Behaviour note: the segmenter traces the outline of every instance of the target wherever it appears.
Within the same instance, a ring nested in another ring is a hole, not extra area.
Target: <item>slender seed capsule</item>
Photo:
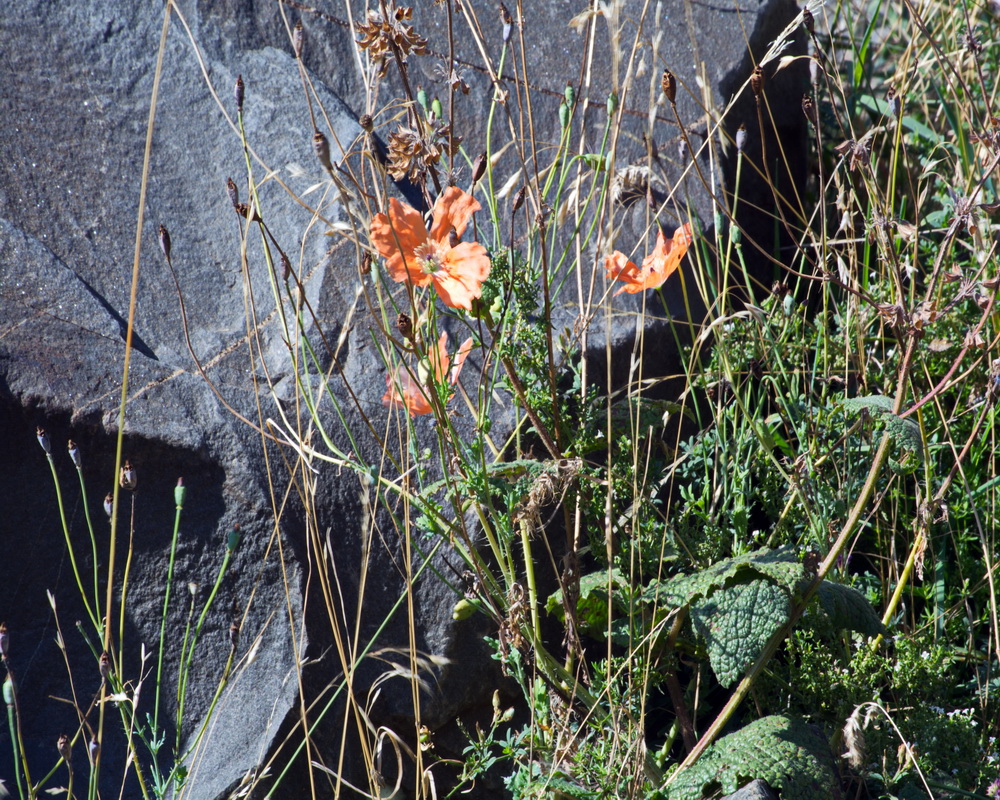
[[[814,103],[812,97],[806,93],[802,98],[802,107],[803,113],[807,120],[815,126],[818,124],[818,120]]]
[[[168,230],[165,226],[161,224],[158,229],[160,246],[165,257],[169,262],[171,251],[171,242]]]
[[[242,536],[239,524],[237,523],[230,532],[227,538],[227,549],[230,554],[234,553],[239,545]]]
[[[287,281],[291,274],[291,264],[287,254],[281,251],[279,260],[282,268],[282,280]]]
[[[113,512],[113,495],[110,491],[104,499],[103,506],[107,516],[110,518]]]
[[[323,167],[328,170],[332,170],[332,163],[330,157],[330,149],[328,140],[322,132],[316,131],[313,137],[313,146],[315,154]]]
[[[738,152],[744,152],[748,134],[745,124],[741,123],[737,131],[735,139]]]
[[[526,192],[526,187],[522,186],[515,196],[513,202],[512,213],[516,213],[524,203]]]
[[[99,661],[99,670],[103,681],[106,681],[109,677],[111,673],[111,667],[112,669],[111,660],[109,655],[106,651],[101,654]]]
[[[3,685],[3,693],[5,702],[9,709],[14,706],[14,688],[9,674],[5,679]]]
[[[229,635],[232,648],[235,650],[238,646],[240,631],[240,627],[237,621],[233,621],[230,626],[229,631]]]
[[[179,510],[183,508],[185,502],[187,490],[183,483],[183,478],[178,478],[177,484],[174,491],[175,506]]]
[[[227,192],[232,205],[235,210],[239,210],[240,206],[239,194],[238,189],[235,183],[231,178],[227,178]]]
[[[302,55],[304,40],[304,29],[300,20],[293,28],[293,47],[296,58],[301,59]]]
[[[75,442],[70,439],[67,444],[68,453],[74,466],[79,470],[82,469],[82,457],[79,449]]]
[[[810,35],[813,35],[815,31],[815,21],[814,16],[810,9],[807,7],[803,9],[803,23]]]
[[[487,154],[484,152],[479,155],[474,164],[472,179],[473,184],[477,183],[483,176],[486,170],[487,164]]]
[[[751,88],[755,95],[759,97],[759,96],[763,90],[764,84],[764,74],[761,67],[757,65],[754,69],[750,79]]]
[[[46,455],[51,455],[51,444],[45,429],[40,426],[36,428],[36,437],[39,443]]]
[[[8,655],[9,643],[9,636],[7,627],[5,622],[0,622],[0,658],[6,661]]]
[[[575,88],[570,84],[568,82],[564,90],[564,99],[567,105],[571,108],[575,105]]]
[[[502,24],[502,41],[505,45],[509,40],[511,35],[513,24],[513,19],[510,13],[504,4],[501,1],[500,6],[500,12]]]
[[[665,70],[661,80],[661,88],[668,101],[671,105],[675,105],[676,97],[676,79],[672,72]]]
[[[96,763],[100,753],[100,744],[95,738],[91,738],[89,745],[89,750],[91,761],[92,763]]]
[[[240,114],[242,114],[245,96],[245,85],[242,78],[242,74],[239,74],[235,86],[235,97],[237,109]]]
[[[569,126],[570,118],[570,110],[568,105],[564,103],[561,103],[558,110],[560,125],[561,129],[564,130]]]

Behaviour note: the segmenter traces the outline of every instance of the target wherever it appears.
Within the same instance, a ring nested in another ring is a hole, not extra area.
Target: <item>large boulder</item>
[[[124,619],[115,611],[111,626],[125,659],[117,668],[133,690],[141,677],[140,720],[151,709],[177,479],[188,487],[167,624],[161,724],[175,722],[178,665],[193,596],[196,620],[220,571],[230,531],[238,524],[243,536],[204,623],[184,709],[184,747],[193,744],[210,709],[215,709],[190,761],[189,797],[216,799],[267,767],[272,777],[294,764],[285,789],[306,788],[307,758],[364,782],[363,757],[352,743],[341,758],[345,681],[340,646],[371,652],[349,686],[375,726],[384,725],[413,740],[410,642],[429,657],[419,720],[437,732],[441,755],[461,752],[457,717],[489,712],[490,696],[502,681],[481,639],[486,621],[451,619],[462,565],[446,544],[429,559],[408,549],[381,512],[378,486],[335,464],[312,460],[314,471],[286,469],[296,454],[264,420],[295,419],[296,377],[259,234],[248,235],[242,260],[241,220],[226,195],[226,179],[233,176],[247,202],[245,155],[235,121],[233,86],[240,73],[246,84],[246,136],[257,181],[268,228],[291,260],[314,314],[308,333],[331,344],[305,379],[315,388],[326,373],[357,441],[346,439],[328,403],[321,414],[341,451],[383,468],[375,429],[385,433],[385,371],[374,344],[354,247],[324,233],[347,217],[335,201],[325,205],[322,224],[296,196],[312,202],[330,186],[312,151],[312,127],[286,25],[301,18],[307,38],[304,58],[327,137],[349,149],[363,141],[357,118],[370,112],[384,141],[394,109],[368,106],[346,13],[298,10],[298,5],[233,0],[225,3],[178,2],[185,24],[172,15],[164,48],[142,229],[123,451],[139,473],[137,490],[120,493],[114,576],[116,604],[126,589]],[[34,431],[46,429],[85,595],[93,597],[93,561],[85,504],[93,524],[103,603],[110,527],[101,502],[112,487],[143,158],[164,10],[153,3],[13,1],[0,18],[0,57],[6,66],[0,109],[0,362],[1,619],[10,630],[9,664],[17,684],[21,730],[34,780],[55,763],[57,736],[81,729],[71,698],[85,711],[101,685],[97,663],[76,621],[92,643],[97,639],[70,563],[50,468]],[[743,84],[755,60],[798,11],[790,0],[768,0],[747,11],[668,2],[641,18],[644,2],[629,0],[619,17],[624,47],[639,35],[644,67],[627,94],[616,171],[643,161],[642,134],[652,123],[668,179],[652,187],[665,195],[684,167],[671,111],[656,88],[665,65],[682,80],[677,110],[694,140],[708,131],[697,85],[703,80],[718,111]],[[562,3],[527,8],[523,34],[539,145],[559,139],[558,107],[567,80],[581,87],[578,128],[592,131],[588,148],[598,148],[612,74],[605,23],[597,19],[593,71],[580,73],[589,40],[574,30]],[[456,124],[472,156],[482,150],[493,90],[467,23],[456,16],[455,56],[471,91],[457,96]],[[712,225],[712,192],[731,191],[736,159],[731,146],[707,188],[691,170],[661,223],[678,224],[677,208]],[[411,60],[415,84],[444,97],[444,85],[431,66],[448,50],[446,6],[427,3],[416,10],[414,24],[430,40],[431,55]],[[118,713],[107,707],[101,791],[137,796]],[[802,164],[801,72],[789,67],[776,78],[793,103],[770,108],[786,152],[791,164]],[[610,322],[614,349],[625,353],[634,337],[638,296],[620,305]],[[641,256],[653,239],[649,218],[633,208],[620,238]],[[492,58],[499,55],[502,24],[492,3],[474,5]],[[312,733],[312,751],[301,752],[301,717],[331,702],[335,708]],[[742,99],[723,123],[730,137],[741,122],[757,127],[753,100]],[[0,777],[12,789],[14,772],[6,725],[0,729]],[[160,224],[167,226],[185,315],[157,238]],[[242,627],[231,677],[216,703],[235,621]],[[771,191],[757,183],[740,190],[747,207],[768,207]],[[557,325],[579,332],[572,298],[558,298]],[[72,755],[78,777],[87,773],[85,729]],[[83,489],[65,448],[69,438],[81,448]],[[603,290],[600,252],[586,251],[585,281],[594,268]],[[654,327],[666,319],[656,300],[646,310]],[[602,327],[590,332],[596,354],[605,352]],[[752,212],[744,221],[766,243],[766,235]],[[424,419],[416,427],[430,445],[433,435]],[[66,662],[54,641],[58,630],[67,646]],[[517,95],[509,65],[504,84]],[[412,185],[397,190],[417,202]]]

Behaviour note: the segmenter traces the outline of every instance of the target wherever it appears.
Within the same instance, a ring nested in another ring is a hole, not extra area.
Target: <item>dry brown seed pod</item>
[[[304,41],[304,29],[300,20],[294,27],[293,32],[293,47],[296,58],[301,58]]]
[[[328,140],[322,132],[316,130],[312,140],[314,151],[322,166],[327,170],[332,170],[332,163],[330,157],[330,149]]]
[[[759,97],[763,90],[765,80],[763,71],[761,67],[757,65],[754,69],[750,79],[751,88],[755,95]]]
[[[129,460],[126,460],[120,471],[119,485],[123,488],[132,491],[137,487],[137,475],[135,469]]]
[[[237,109],[242,114],[245,96],[245,86],[241,73],[237,79],[234,90]]]
[[[661,88],[664,94],[671,105],[675,105],[676,95],[676,79],[672,72],[665,70],[661,79]]]
[[[231,178],[227,178],[227,192],[232,205],[235,210],[239,210],[240,206],[239,195],[238,189],[235,183]]]
[[[806,93],[802,98],[802,107],[803,113],[808,122],[812,123],[814,126],[818,124],[818,120],[815,106],[812,97]]]
[[[171,252],[171,242],[168,230],[165,226],[161,224],[158,230],[160,247],[166,259],[169,261]]]
[[[404,339],[411,340],[412,342],[414,330],[412,319],[406,313],[400,313],[397,318],[397,327]]]

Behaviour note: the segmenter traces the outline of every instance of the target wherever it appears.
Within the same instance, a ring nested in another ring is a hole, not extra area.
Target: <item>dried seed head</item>
[[[412,17],[412,7],[394,7],[389,3],[386,18],[373,9],[368,12],[367,21],[356,24],[356,31],[362,37],[356,41],[360,48],[367,51],[370,59],[378,68],[378,77],[384,77],[388,63],[388,56],[395,53],[404,63],[411,52],[417,55],[423,55],[427,50],[427,40],[416,33],[412,25],[407,24]]]
[[[40,445],[47,456],[51,456],[51,445],[46,430],[40,426],[36,428],[36,437]]]
[[[485,173],[488,162],[487,158],[487,154],[484,152],[479,155],[474,164],[472,178],[472,183],[475,184],[482,178]]]
[[[158,230],[160,247],[166,259],[169,261],[171,252],[171,242],[168,230],[165,226],[161,224]]]
[[[227,178],[227,192],[232,205],[235,210],[239,211],[240,207],[239,194],[238,189],[235,183],[231,178]]]
[[[301,21],[296,23],[293,29],[292,43],[295,56],[300,59],[302,55],[304,40],[304,29]]]
[[[526,186],[522,186],[514,197],[512,209],[512,213],[516,213],[524,203],[526,192]]]
[[[61,734],[58,738],[56,746],[60,757],[65,761],[68,766],[71,765],[72,750],[69,737],[65,734]]]
[[[107,516],[110,518],[113,512],[113,495],[110,491],[104,499],[103,506]]]
[[[505,45],[509,40],[511,35],[513,24],[513,19],[509,11],[503,3],[500,3],[500,13],[502,25],[502,41]]]
[[[671,105],[675,105],[676,101],[676,79],[672,72],[665,70],[661,79],[661,88],[668,101]]]
[[[109,654],[106,651],[101,654],[99,661],[99,668],[102,679],[106,681],[110,677],[112,666]]]
[[[235,650],[238,646],[240,631],[240,627],[237,621],[233,621],[230,626],[229,631],[229,636],[232,649]]]
[[[100,744],[95,738],[91,738],[89,745],[89,752],[92,763],[96,763],[100,753]]]
[[[359,124],[364,131],[371,133],[374,127],[373,117],[369,114],[365,113],[359,119]]]
[[[811,96],[805,93],[802,98],[802,110],[807,121],[815,126],[818,124],[818,119],[814,102]]]
[[[121,469],[119,483],[121,487],[130,491],[134,491],[137,485],[137,475],[135,469],[129,460],[126,460],[123,467]]]
[[[288,281],[291,274],[291,265],[288,256],[282,251],[279,258],[282,269],[282,281]]]
[[[744,151],[747,139],[747,130],[745,124],[741,123],[736,134],[735,140],[737,151],[742,153]]]
[[[372,256],[369,250],[364,250],[363,249],[359,266],[359,271],[361,275],[366,275],[370,273],[372,264]]]
[[[0,658],[6,661],[8,655],[9,641],[8,629],[5,622],[0,622]]]
[[[815,29],[815,19],[813,14],[810,9],[807,7],[802,10],[803,20],[803,24],[810,35],[814,35]]]
[[[400,333],[406,340],[411,341],[413,340],[414,330],[412,319],[406,313],[400,313],[397,318],[397,327]]]
[[[82,468],[82,459],[79,448],[74,441],[70,439],[67,443],[67,447],[70,458],[74,465],[78,470]]]
[[[242,115],[245,96],[245,86],[241,73],[237,79],[234,92],[237,110]]]
[[[761,67],[757,65],[754,69],[750,79],[751,88],[754,94],[759,97],[763,90],[764,86],[764,74]]]
[[[330,149],[328,140],[322,132],[316,130],[312,140],[314,152],[324,169],[332,171],[332,163],[330,157]]]

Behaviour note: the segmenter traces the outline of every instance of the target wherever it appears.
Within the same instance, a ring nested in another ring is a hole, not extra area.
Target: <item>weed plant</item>
[[[395,606],[414,635],[394,673],[413,682],[414,728],[393,731],[372,723],[369,688],[352,683],[361,662],[380,657],[344,609],[316,517],[307,514],[307,543],[320,577],[342,680],[302,714],[265,786],[281,797],[284,762],[308,758],[313,727],[332,718],[361,743],[367,784],[356,785],[347,754],[312,766],[314,795],[454,797],[498,777],[514,797],[703,797],[764,776],[790,797],[987,797],[997,793],[997,660],[1000,647],[993,565],[997,550],[996,406],[1000,391],[995,224],[1000,117],[996,107],[998,4],[809,2],[722,109],[704,108],[709,135],[697,138],[676,112],[676,97],[691,93],[666,63],[638,65],[651,43],[630,40],[613,1],[575,20],[594,37],[611,30],[613,92],[598,99],[569,75],[555,141],[539,141],[521,35],[531,9],[480,20],[466,4],[446,2],[413,10],[382,2],[355,19],[358,75],[369,101],[356,142],[333,141],[303,62],[304,28],[287,19],[325,180],[315,191],[292,199],[314,214],[298,242],[278,242],[258,188],[272,177],[255,162],[241,122],[247,97],[241,79],[234,104],[247,171],[228,186],[244,239],[260,241],[274,306],[248,308],[248,330],[273,311],[297,391],[251,423],[284,454],[273,475],[307,510],[315,508],[317,464],[332,463],[361,487],[370,518],[365,547],[389,524],[402,544],[407,587]],[[419,708],[436,663],[417,646],[413,585],[443,579],[455,590],[455,619],[486,614],[499,670],[520,688],[518,703],[484,686],[494,712],[488,725],[459,719],[469,743],[458,759],[439,756]],[[105,681],[94,703],[78,698],[79,729],[58,748],[100,740],[103,726],[121,724],[144,796],[185,793],[184,690],[204,611],[185,634],[175,732],[132,713],[136,680],[120,675],[113,596],[100,596],[101,575],[75,574],[89,616],[82,629]],[[326,340],[305,292],[305,240],[335,236],[351,249],[367,327],[387,378],[382,405],[373,405],[339,368],[337,343]],[[751,159],[747,140],[765,138],[774,103],[767,81],[797,61],[785,45],[804,30],[812,83],[801,100],[812,147],[808,184],[778,188],[770,162]],[[477,44],[493,93],[480,153],[463,143],[463,77],[451,57],[455,41],[429,44],[419,31],[433,13]],[[680,181],[666,173],[656,144],[638,167],[619,161],[625,112],[648,94],[657,98],[645,138],[681,141]],[[770,184],[774,227],[791,247],[777,251],[740,228],[742,180]],[[30,798],[49,788],[59,764],[29,765],[19,748],[16,676],[4,686],[19,771],[9,789]],[[645,325],[662,321],[665,307],[683,308],[664,329],[678,353],[678,374],[653,373]],[[625,381],[613,378],[612,332],[630,298],[641,315]],[[617,234],[630,197],[645,205],[646,242],[625,241]],[[736,131],[722,120],[739,97],[752,97],[758,119]],[[713,219],[698,219],[680,186],[698,182],[714,204]],[[462,575],[433,574],[443,550],[461,558]],[[119,519],[130,488],[124,463],[110,513]],[[443,68],[444,81],[422,89],[415,63]],[[726,153],[736,153],[735,184],[718,193]],[[69,774],[66,794],[95,796],[95,784]],[[398,200],[394,182],[409,184],[420,208]],[[167,231],[160,229],[167,264],[174,270]],[[171,575],[163,607],[177,598]]]

